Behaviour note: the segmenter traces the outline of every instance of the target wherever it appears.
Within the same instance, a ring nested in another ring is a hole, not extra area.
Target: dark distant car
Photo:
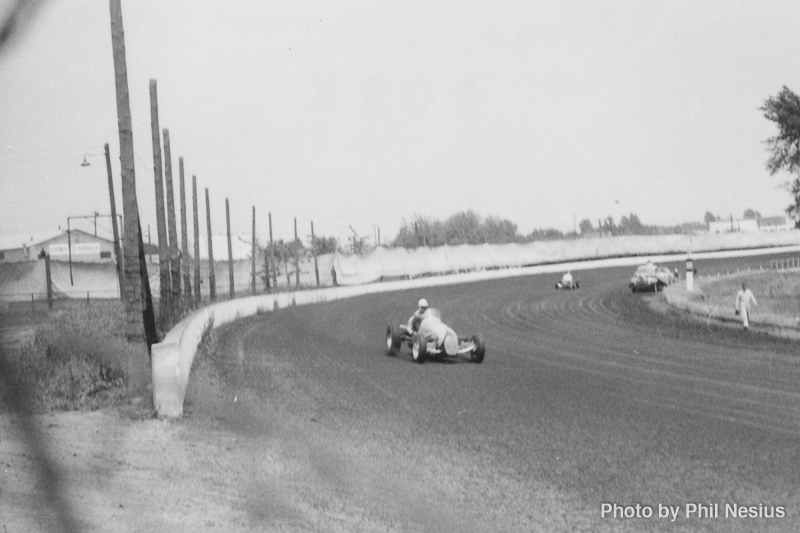
[[[656,292],[673,283],[674,279],[674,275],[667,267],[654,265],[651,261],[637,268],[637,269],[630,281],[629,286],[632,292],[649,291]]]

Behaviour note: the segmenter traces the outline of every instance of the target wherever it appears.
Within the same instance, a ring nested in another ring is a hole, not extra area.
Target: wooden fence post
[[[226,212],[227,237],[228,251],[229,282],[229,296],[231,299],[235,298],[234,276],[233,263],[232,245],[230,223],[229,201],[227,197],[225,200]]]
[[[316,286],[319,287],[320,285],[320,281],[317,257],[315,247],[316,240],[315,239],[314,224],[311,220],[311,230],[312,244],[311,244],[314,263],[315,276],[316,280]]]
[[[213,254],[212,235],[211,222],[209,193],[208,188],[205,188],[205,195],[206,201],[207,223],[208,249],[209,263],[209,282],[210,300],[215,302],[216,296],[215,269]]]

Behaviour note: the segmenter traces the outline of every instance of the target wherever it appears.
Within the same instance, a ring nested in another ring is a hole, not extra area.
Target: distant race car
[[[558,280],[555,284],[555,289],[578,289],[580,286],[579,282],[576,278],[571,281],[567,280],[565,281],[563,278]]]
[[[482,363],[485,356],[485,343],[482,335],[477,333],[471,337],[459,337],[454,330],[442,322],[440,310],[430,307],[425,313],[418,332],[412,332],[405,323],[398,326],[388,325],[386,331],[386,353],[393,356],[398,354],[402,346],[406,345],[410,348],[413,360],[417,363],[424,363],[427,358],[455,358],[459,356],[468,356],[470,361],[477,363]]]
[[[674,279],[674,275],[667,267],[654,265],[651,261],[643,265],[639,266],[628,284],[632,292],[649,291],[656,292],[673,283]]]

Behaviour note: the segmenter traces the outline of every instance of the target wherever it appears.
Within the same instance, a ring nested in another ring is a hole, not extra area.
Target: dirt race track
[[[152,492],[185,491],[185,505],[159,509],[149,523],[129,514],[112,530],[341,531],[483,532],[638,531],[800,531],[800,360],[795,342],[686,319],[676,312],[656,313],[662,295],[631,294],[626,285],[632,267],[576,272],[582,288],[570,292],[553,289],[554,276],[542,275],[372,296],[287,309],[246,319],[220,331],[216,359],[202,362],[188,393],[185,418],[170,427],[179,429],[182,445],[204,455],[172,456],[173,462],[186,461],[196,481],[188,484],[171,475],[150,483]],[[403,322],[423,296],[442,311],[445,320],[461,334],[483,333],[488,347],[485,363],[413,363],[407,349],[395,358],[384,354],[385,324]],[[706,272],[769,264],[769,257],[705,261],[697,267]],[[652,511],[653,517],[625,518],[603,517],[604,506],[632,506],[627,513]],[[757,517],[731,517],[734,504]],[[670,505],[677,516],[658,518]]]
[[[280,463],[296,465],[281,472],[262,470],[242,492],[257,522],[311,530],[484,531],[643,531],[800,531],[800,367],[795,344],[761,335],[686,321],[679,314],[659,315],[650,308],[651,295],[631,294],[625,287],[631,268],[579,272],[581,290],[555,291],[552,276],[536,276],[373,296],[285,310],[245,320],[221,334],[222,370],[229,396],[236,396],[220,424],[252,444],[277,439],[272,445],[252,447],[255,473],[262,449],[281,455]],[[483,332],[488,346],[486,361],[480,365],[465,362],[413,364],[407,350],[395,358],[383,354],[385,324],[402,322],[422,295],[443,311],[445,320],[461,334]],[[659,506],[681,506],[675,522],[665,518],[603,519],[602,503],[649,506],[657,516]],[[745,505],[762,518],[726,518],[726,504]],[[719,261],[720,269],[769,263],[766,258]],[[709,518],[686,517],[687,504],[707,504]],[[189,406],[189,419],[211,415],[201,403]],[[709,260],[699,267],[711,271],[716,263]],[[765,518],[778,512],[783,506],[784,518]]]

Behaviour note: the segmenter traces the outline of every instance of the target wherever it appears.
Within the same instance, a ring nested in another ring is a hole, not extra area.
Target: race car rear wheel
[[[414,337],[412,347],[412,357],[414,361],[419,364],[424,363],[427,355],[427,342],[421,334],[417,333]]]
[[[391,356],[395,356],[398,352],[401,344],[400,333],[398,329],[391,325],[388,325],[386,332],[386,354]]]
[[[483,337],[480,333],[473,335],[472,341],[475,346],[471,354],[471,361],[478,364],[482,363],[484,359],[485,355],[485,345]]]

